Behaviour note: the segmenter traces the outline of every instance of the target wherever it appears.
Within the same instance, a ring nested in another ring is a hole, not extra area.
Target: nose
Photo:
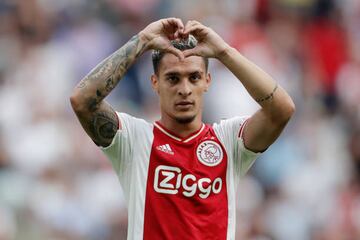
[[[191,84],[187,79],[183,79],[180,84],[178,90],[178,94],[182,96],[188,96],[192,94]]]

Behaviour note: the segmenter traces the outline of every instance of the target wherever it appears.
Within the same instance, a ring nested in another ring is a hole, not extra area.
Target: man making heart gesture
[[[196,21],[189,21],[184,25],[180,19],[169,18],[153,22],[132,38],[122,47],[100,63],[75,88],[70,99],[73,108],[81,124],[87,133],[109,158],[118,176],[125,195],[128,208],[128,239],[235,239],[236,202],[235,197],[236,186],[240,176],[246,173],[260,153],[266,150],[278,137],[293,114],[295,108],[292,99],[271,77],[229,45],[213,30]],[[153,123],[114,110],[104,99],[123,77],[129,68],[144,52],[152,49],[152,58],[154,70],[151,79],[153,89],[159,96],[161,115],[159,120]],[[210,86],[212,80],[208,68],[208,58],[215,58],[227,67],[240,81],[254,100],[262,107],[250,117],[235,117],[210,125],[202,122],[203,96]]]

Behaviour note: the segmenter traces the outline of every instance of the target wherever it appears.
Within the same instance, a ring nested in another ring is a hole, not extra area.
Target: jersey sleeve
[[[253,164],[260,154],[261,153],[256,153],[246,148],[244,144],[243,137],[243,131],[249,117],[245,116],[246,117],[236,117],[224,120],[221,120],[219,124],[214,124],[214,128],[217,133],[221,139],[228,154],[232,154],[233,164],[236,175],[244,176]]]
[[[121,113],[116,112],[119,119],[119,128],[116,133],[110,145],[106,147],[99,147],[110,161],[114,169],[119,176],[121,172],[125,170],[127,166],[127,161],[131,158],[132,152],[132,137],[134,129],[131,119],[132,118],[129,114]]]
[[[120,178],[124,178],[124,174],[127,172],[130,172],[130,168],[132,163],[133,153],[133,148],[135,140],[138,134],[138,126],[143,124],[142,119],[138,119],[129,115],[125,113],[121,113],[117,112],[118,117],[120,126],[115,135],[110,145],[106,147],[100,147],[100,148],[110,161],[113,167],[117,174]]]

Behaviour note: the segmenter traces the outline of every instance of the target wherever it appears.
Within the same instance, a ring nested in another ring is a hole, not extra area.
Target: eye
[[[175,75],[171,75],[167,77],[166,80],[172,84],[176,84],[179,80],[179,77]]]
[[[199,74],[194,74],[190,76],[190,81],[195,82],[201,79],[201,75]]]

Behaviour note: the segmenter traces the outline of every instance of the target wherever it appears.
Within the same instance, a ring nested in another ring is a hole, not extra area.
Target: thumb
[[[178,57],[180,59],[178,60],[183,60],[185,58],[183,52],[176,48],[172,46],[170,46],[163,51],[170,53],[171,53]]]
[[[201,56],[200,51],[199,53],[199,48],[198,50],[195,46],[195,48],[189,49],[183,51],[183,54],[185,58],[191,56]]]

